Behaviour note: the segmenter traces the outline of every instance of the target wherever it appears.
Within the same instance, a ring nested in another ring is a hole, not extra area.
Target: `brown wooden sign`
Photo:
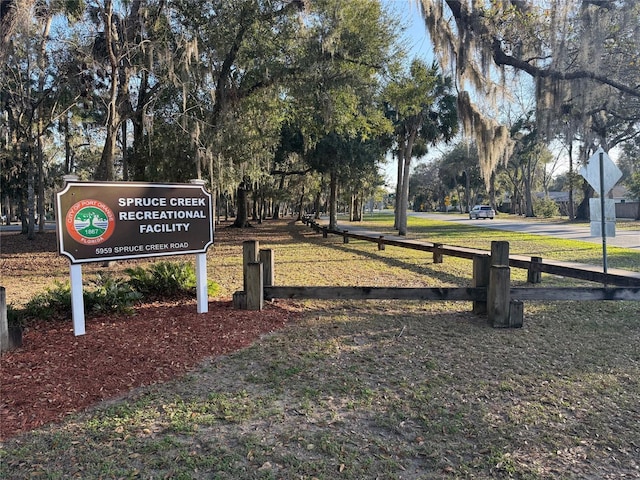
[[[72,263],[80,263],[170,255],[204,253],[213,242],[212,196],[201,184],[177,184],[110,182],[95,183],[91,182],[70,182],[57,195],[56,210],[59,253],[68,257]]]

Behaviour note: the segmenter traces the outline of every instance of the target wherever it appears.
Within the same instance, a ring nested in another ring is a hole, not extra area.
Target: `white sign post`
[[[85,322],[84,301],[83,294],[82,268],[81,264],[70,264],[70,284],[72,308],[72,317],[75,336],[83,335],[86,333]]]
[[[208,286],[206,253],[202,253],[200,254],[196,254],[196,265],[195,265],[196,281],[197,313],[208,313],[208,297],[207,288]]]
[[[607,229],[609,229],[610,236],[615,236],[615,205],[612,200],[606,201],[605,196],[623,176],[620,170],[600,146],[597,151],[589,158],[586,165],[580,169],[580,173],[600,196],[599,200],[590,201],[591,229],[592,236],[596,236],[599,229],[602,238],[603,252],[603,272],[607,274],[607,251],[606,247]],[[610,213],[613,206],[613,214]]]
[[[196,256],[195,268],[196,280],[197,313],[208,313],[208,289],[207,262],[206,253],[198,253]],[[203,190],[206,183],[204,180],[196,179],[192,179],[190,183],[201,186]],[[211,213],[211,222],[213,226],[213,213]]]

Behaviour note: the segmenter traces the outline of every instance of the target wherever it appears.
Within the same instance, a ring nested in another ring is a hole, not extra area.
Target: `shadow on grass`
[[[314,233],[307,234],[299,231],[292,231],[292,238],[297,242],[320,246],[324,248],[330,248],[344,252],[348,252],[371,260],[380,262],[390,267],[400,268],[417,275],[435,279],[443,283],[463,286],[468,284],[468,278],[462,278],[456,274],[448,273],[437,267],[433,263],[431,254],[426,252],[419,252],[424,256],[424,260],[416,258],[411,261],[400,258],[382,254],[375,251],[367,251],[366,247],[376,248],[374,243],[358,240],[353,240],[348,244],[341,243],[340,237],[334,236],[326,239],[321,236]],[[468,260],[468,267],[469,277],[471,277],[472,269],[472,262]],[[360,249],[355,245],[365,247]],[[388,247],[386,248],[400,248],[402,247]],[[421,266],[419,262],[425,262]]]
[[[510,241],[510,253],[528,256],[540,256],[544,258],[570,262],[583,263],[598,266],[602,264],[602,246],[598,244],[529,234],[488,229],[479,229],[474,226],[432,220],[417,219],[411,226],[407,239],[436,243],[442,243],[453,246],[478,248],[490,252],[492,241]],[[610,268],[618,268],[633,271],[640,271],[640,252],[622,248],[609,246],[607,255]],[[353,232],[360,229],[378,232],[382,235],[397,235],[396,231],[391,228],[388,223],[377,225],[372,221],[373,225],[352,225]],[[349,230],[349,225],[342,224],[341,227]]]

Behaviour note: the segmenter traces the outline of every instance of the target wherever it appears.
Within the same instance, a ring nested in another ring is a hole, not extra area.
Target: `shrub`
[[[188,263],[180,263],[164,261],[151,264],[148,268],[136,267],[124,270],[130,277],[129,282],[134,289],[145,295],[171,297],[192,295],[195,291],[196,285],[196,277],[194,267]],[[210,281],[207,287],[209,295],[214,296],[220,290],[218,285]]]
[[[134,303],[143,296],[134,290],[126,281],[115,278],[108,274],[98,274],[96,278],[90,282],[91,286],[83,291],[84,306],[86,311],[97,313],[129,313]],[[71,291],[69,282],[55,282],[53,288],[47,289],[44,293],[34,296],[25,306],[23,312],[15,314],[26,318],[55,318],[67,317],[72,314],[71,299]]]
[[[23,313],[25,318],[58,318],[62,316],[68,316],[71,312],[71,294],[69,282],[62,282],[56,281],[53,288],[48,288],[44,293],[38,294],[31,298],[24,307]]]
[[[11,303],[7,307],[7,323],[9,327],[14,326],[24,326],[25,322],[25,314],[24,309],[14,307]]]
[[[560,215],[559,205],[553,200],[547,197],[534,200],[534,213],[545,218],[549,218]]]
[[[93,288],[87,289],[84,294],[85,309],[96,313],[130,313],[135,302],[141,299],[143,295],[139,292],[134,290],[130,284],[125,280],[114,277],[108,274],[99,274],[95,279],[91,281]]]
[[[196,286],[196,279],[194,267],[188,263],[158,262],[147,268],[137,267],[125,270],[130,279],[117,278],[107,273],[99,273],[83,291],[84,306],[87,312],[98,313],[130,313],[134,304],[146,296],[168,298],[175,298],[194,294]],[[12,309],[10,314],[16,324],[24,323],[25,319],[42,318],[52,319],[67,318],[72,314],[70,284],[68,282],[54,282],[54,287],[48,289],[43,293],[36,295],[29,300],[23,309]],[[219,285],[209,281],[208,286],[208,294],[213,297],[218,293]]]
[[[129,282],[134,289],[144,294],[170,296],[190,292],[195,287],[196,281],[194,270],[189,264],[169,262],[164,261],[151,264],[148,268],[139,267],[131,268],[124,271],[130,276]]]

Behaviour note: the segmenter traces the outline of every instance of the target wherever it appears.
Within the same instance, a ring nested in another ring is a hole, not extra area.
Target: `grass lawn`
[[[142,388],[52,425],[4,442],[0,449],[0,478],[47,478],[358,479],[507,478],[533,479],[582,478],[639,478],[640,469],[640,302],[525,302],[524,328],[512,330],[491,329],[484,318],[471,314],[469,302],[353,301],[279,302],[304,313],[301,321],[230,355],[205,360],[200,367],[173,381]],[[259,239],[261,247],[274,249],[276,285],[470,286],[471,261],[446,257],[443,264],[433,264],[430,254],[393,247],[378,251],[374,243],[353,240],[347,245],[336,235],[326,239],[301,224],[266,222],[246,232],[246,239]],[[598,245],[554,240],[410,218],[410,230],[417,239],[488,249],[492,240],[510,240],[512,252],[588,263],[598,260]],[[209,277],[220,284],[223,298],[241,288],[242,253],[240,243],[219,241],[209,252]],[[640,270],[640,252],[610,248],[610,266]],[[542,285],[577,285],[574,281],[544,275]],[[384,218],[368,220],[365,227],[385,231]],[[514,285],[526,282],[526,272],[513,270]]]
[[[510,253],[547,258],[563,261],[602,265],[602,245],[598,243],[576,241],[523,233],[501,231],[488,228],[477,228],[478,224],[470,225],[455,222],[439,221],[412,216],[408,216],[408,238],[459,246],[477,248],[490,251],[492,240],[507,240],[510,244]],[[640,271],[640,253],[634,250],[616,247],[609,245],[607,249],[608,267],[635,271]],[[393,228],[393,216],[389,213],[379,213],[372,215],[366,215],[364,222],[357,222],[357,226],[389,234],[397,233]],[[640,222],[621,222],[616,226],[625,225],[625,229],[637,229],[640,233]],[[524,221],[519,217],[519,221]]]

